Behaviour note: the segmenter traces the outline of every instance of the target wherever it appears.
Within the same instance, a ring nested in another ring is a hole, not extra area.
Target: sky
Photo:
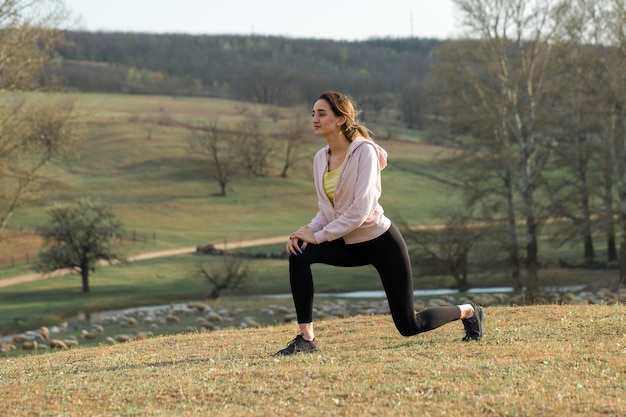
[[[65,4],[78,23],[71,28],[77,30],[164,33],[262,35],[271,35],[295,38],[307,38],[345,40],[365,40],[373,38],[400,38],[413,37],[447,39],[455,37],[455,10],[451,0],[343,0],[311,1],[283,0],[65,0]]]

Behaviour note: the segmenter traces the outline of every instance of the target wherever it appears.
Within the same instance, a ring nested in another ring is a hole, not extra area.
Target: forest
[[[280,106],[290,106],[308,103],[326,89],[337,89],[348,93],[358,99],[367,114],[380,112],[390,107],[402,109],[402,101],[408,102],[401,117],[412,127],[418,127],[414,109],[424,107],[424,103],[411,104],[417,99],[428,80],[434,49],[442,41],[431,39],[380,39],[356,42],[259,36],[244,36],[85,32],[67,32],[65,36],[66,43],[57,50],[58,58],[47,72],[47,76],[61,79],[68,87],[84,91],[226,98]]]

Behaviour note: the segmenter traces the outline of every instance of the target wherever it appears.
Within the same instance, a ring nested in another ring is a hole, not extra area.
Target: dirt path
[[[38,273],[27,274],[10,278],[0,279],[0,288],[27,282],[35,281],[68,274],[74,272],[73,270],[66,269],[64,270],[58,270],[51,273],[44,274]],[[229,250],[247,247],[266,245],[279,243],[287,241],[287,236],[279,236],[281,237],[268,238],[245,241],[236,243],[216,244],[213,245],[216,249]],[[126,261],[132,262],[192,253],[196,252],[196,246],[176,249],[153,252],[141,254],[129,257]],[[104,263],[100,266],[107,266],[107,263]]]

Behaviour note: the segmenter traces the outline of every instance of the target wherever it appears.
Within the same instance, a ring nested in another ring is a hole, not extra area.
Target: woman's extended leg
[[[374,260],[374,265],[379,273],[388,301],[393,320],[399,332],[406,337],[431,330],[453,321],[471,317],[474,311],[472,305],[434,307],[424,310],[416,315],[414,305],[413,279],[408,251],[404,240],[398,229],[393,224],[388,231],[380,237],[368,243],[368,251]]]

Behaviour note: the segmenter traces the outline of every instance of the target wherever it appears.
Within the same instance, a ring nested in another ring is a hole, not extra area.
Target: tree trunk
[[[519,255],[519,250],[515,215],[515,211],[512,184],[510,168],[507,166],[505,169],[505,179],[504,184],[507,206],[508,239],[508,248],[510,263],[510,270],[512,285],[515,291],[522,291],[522,286],[520,270],[521,269]]]
[[[526,246],[527,266],[526,265],[527,273],[527,292],[531,303],[536,302],[540,292],[539,279],[539,266],[538,255],[537,232],[537,228],[533,216],[527,216],[527,242]]]
[[[604,227],[607,243],[607,262],[610,263],[616,262],[618,259],[615,231],[615,227],[613,207],[613,185],[612,178],[610,174],[610,170],[604,174],[604,195],[603,199],[604,203]]]
[[[618,191],[621,223],[620,227],[621,229],[621,233],[620,266],[619,284],[626,282],[626,168],[622,173],[620,186]],[[622,139],[622,145],[626,147],[626,135]],[[626,162],[626,153],[622,157],[622,163]]]
[[[589,191],[587,177],[587,169],[588,159],[581,155],[578,156],[576,167],[577,167],[578,181],[579,187],[578,191],[581,197],[582,225],[582,233],[584,244],[584,249],[583,258],[585,263],[592,263],[595,259],[595,253],[593,243],[591,220],[591,211],[589,201]],[[580,141],[576,137],[576,147],[580,150]]]
[[[521,192],[523,204],[523,212],[525,213],[526,231],[526,268],[527,272],[526,283],[526,288],[530,303],[534,303],[537,299],[540,291],[538,271],[539,267],[538,254],[537,223],[535,217],[535,206],[533,192],[533,186],[531,182],[532,171],[530,165],[531,161],[530,154],[531,145],[533,142],[532,137],[525,137],[525,143],[522,148],[521,162],[521,168],[522,188]]]
[[[88,267],[84,266],[82,267],[81,268],[81,275],[82,281],[83,293],[88,293],[90,292],[89,283],[89,271]]]

